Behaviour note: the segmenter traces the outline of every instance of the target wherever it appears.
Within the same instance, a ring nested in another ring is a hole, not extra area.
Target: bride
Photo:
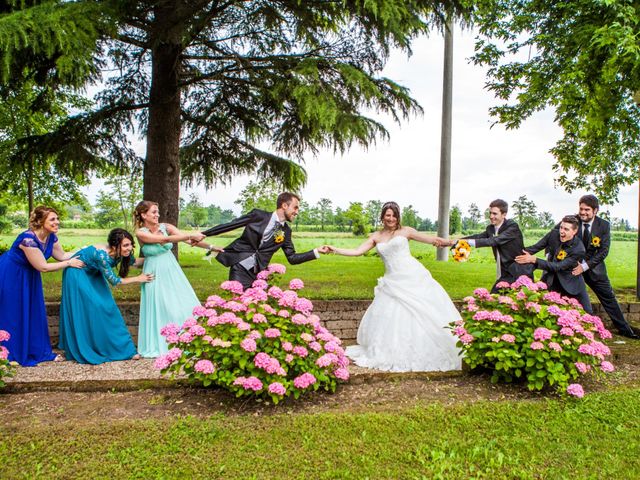
[[[383,205],[380,217],[383,227],[356,249],[345,249],[329,246],[333,253],[348,256],[359,256],[376,247],[385,265],[385,275],[379,279],[374,292],[374,299],[361,321],[357,335],[357,345],[347,347],[346,353],[359,366],[389,371],[437,371],[456,370],[461,368],[461,360],[454,336],[445,328],[449,323],[461,319],[460,315],[445,291],[433,278],[428,270],[410,254],[409,239],[437,246],[446,245],[447,240],[419,233],[413,228],[401,226],[399,205],[392,201]]]

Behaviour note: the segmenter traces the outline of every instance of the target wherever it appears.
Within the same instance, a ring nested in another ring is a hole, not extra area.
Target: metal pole
[[[449,237],[450,180],[451,174],[451,148],[452,126],[452,90],[453,68],[453,22],[449,18],[445,24],[444,39],[443,95],[442,104],[441,143],[438,219],[438,236],[445,238]],[[439,248],[437,252],[437,261],[448,261],[449,248]]]

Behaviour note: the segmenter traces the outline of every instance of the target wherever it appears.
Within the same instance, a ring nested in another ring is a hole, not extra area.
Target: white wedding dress
[[[384,262],[385,272],[374,291],[374,299],[362,319],[357,334],[357,345],[347,347],[346,353],[359,366],[388,371],[436,371],[459,370],[462,366],[455,338],[446,326],[451,322],[459,320],[461,316],[445,291],[433,278],[428,270],[410,254],[408,238],[399,235],[387,242],[377,244],[377,250]]]

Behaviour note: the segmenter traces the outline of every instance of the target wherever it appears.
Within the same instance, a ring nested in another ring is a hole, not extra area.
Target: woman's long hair
[[[400,206],[395,202],[391,201],[387,202],[382,206],[380,216],[380,221],[383,222],[386,213],[390,208],[394,214],[397,220],[397,224],[395,230],[401,229],[401,221]]]
[[[158,206],[158,203],[152,201],[144,200],[138,203],[135,208],[133,213],[134,221],[136,228],[140,228],[144,225],[144,221],[141,214],[147,213],[152,206]]]
[[[119,269],[119,277],[124,278],[128,275],[130,266],[130,258],[123,259],[121,255],[121,245],[124,239],[126,238],[130,240],[132,244],[132,253],[135,246],[135,242],[132,235],[128,231],[121,228],[115,228],[110,231],[108,235],[107,242],[109,246],[115,249],[116,255],[116,262],[120,262]]]

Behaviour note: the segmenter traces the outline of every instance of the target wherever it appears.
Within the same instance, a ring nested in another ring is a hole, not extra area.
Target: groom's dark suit
[[[487,247],[492,247],[494,258],[500,262],[500,274],[492,289],[492,293],[497,293],[496,284],[502,281],[513,283],[520,275],[525,275],[533,279],[533,269],[531,265],[520,265],[514,261],[515,257],[521,254],[524,247],[523,236],[517,222],[510,219],[505,219],[497,232],[493,224],[489,224],[484,232],[477,234],[464,237],[466,239],[474,239],[476,248]]]
[[[581,221],[578,233],[586,249],[585,261],[589,269],[582,274],[586,283],[594,292],[619,332],[625,334],[633,334],[633,330],[626,321],[617,301],[608,277],[605,262],[610,246],[610,223],[599,217],[594,217],[589,233],[583,238],[584,227]]]
[[[256,209],[248,213],[228,223],[219,225],[202,232],[206,236],[218,235],[238,228],[245,227],[240,237],[224,248],[224,252],[219,253],[216,258],[223,265],[230,268],[229,279],[241,282],[245,288],[249,288],[255,279],[257,273],[265,269],[268,265],[274,253],[281,247],[290,264],[298,264],[318,258],[313,250],[305,253],[296,253],[291,237],[291,228],[285,223],[277,227],[284,235],[284,239],[278,243],[273,232],[265,232],[274,213]],[[255,266],[248,270],[239,263],[254,255]],[[269,234],[267,241],[262,242],[264,234]]]
[[[584,278],[580,275],[574,276],[571,271],[585,258],[585,248],[577,234],[571,241],[561,242],[558,229],[553,229],[535,244],[524,249],[529,253],[534,254],[544,249],[547,255],[546,260],[538,258],[535,263],[535,267],[545,271],[541,280],[546,283],[549,289],[574,298],[580,302],[586,312],[592,313],[591,304],[586,289]],[[565,256],[561,259],[557,258],[562,250]]]

